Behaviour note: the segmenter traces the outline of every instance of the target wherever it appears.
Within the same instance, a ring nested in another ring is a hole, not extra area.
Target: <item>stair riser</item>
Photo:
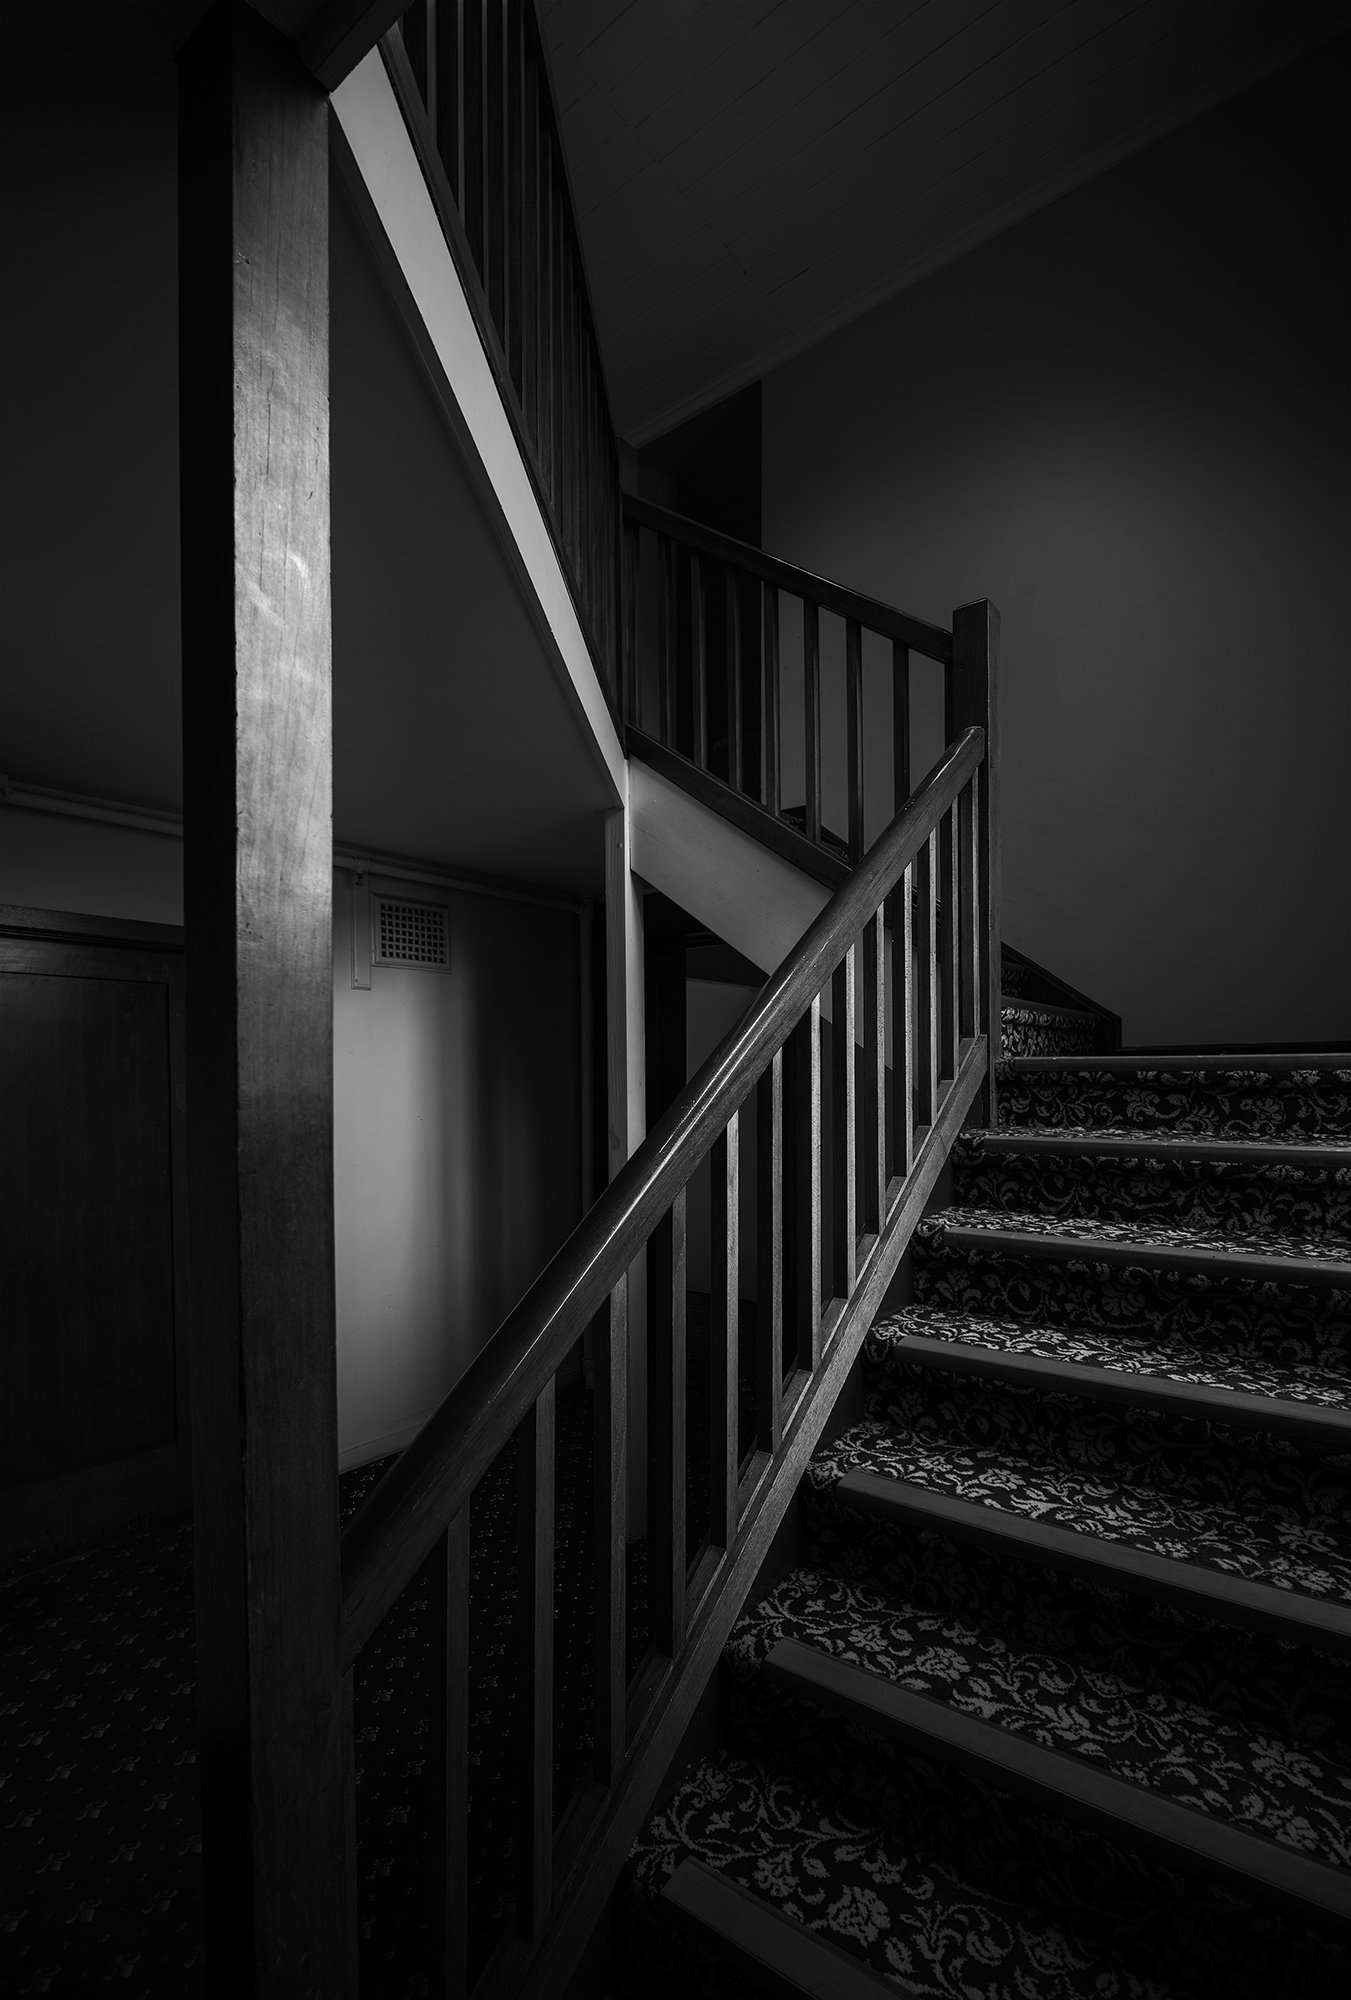
[[[1107,1054],[1112,1050],[1112,1039],[1106,1023],[1099,1017],[1087,1015],[1080,1016],[1039,1009],[1034,1002],[1015,1002],[1002,1010],[1002,1053],[1005,1059]]]
[[[1261,1075],[1245,1072],[1184,1073],[1155,1071],[1119,1075],[1065,1072],[1006,1075],[999,1088],[1000,1120],[1005,1127],[1040,1129],[1137,1129],[1185,1136],[1317,1142],[1351,1138],[1351,1070],[1305,1071]]]
[[[1056,1218],[1118,1220],[1166,1226],[1231,1227],[1245,1231],[1279,1230],[1342,1245],[1351,1255],[1351,1168],[1310,1170],[1279,1166],[1253,1168],[1225,1162],[1134,1160],[1062,1155],[1009,1155],[985,1152],[978,1148],[962,1148],[954,1158],[954,1202],[964,1206],[978,1206],[1009,1214],[1037,1211]]]
[[[1025,1257],[950,1246],[916,1238],[913,1245],[913,1278],[916,1303],[1029,1324],[1107,1333],[1142,1326],[1161,1336],[1175,1335],[1190,1342],[1212,1341],[1221,1352],[1249,1348],[1285,1366],[1339,1366],[1351,1349],[1351,1296],[1344,1292],[1146,1269],[1141,1266],[1115,1268],[1073,1259]]]

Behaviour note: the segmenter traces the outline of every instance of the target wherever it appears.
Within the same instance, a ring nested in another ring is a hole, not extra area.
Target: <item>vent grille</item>
[[[400,966],[446,971],[450,963],[447,912],[443,906],[376,896],[373,900],[374,933],[372,963],[381,966]]]

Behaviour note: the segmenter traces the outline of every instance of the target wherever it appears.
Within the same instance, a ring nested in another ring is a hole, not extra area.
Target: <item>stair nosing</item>
[[[898,1336],[892,1349],[911,1356],[918,1363],[991,1378],[1037,1382],[1106,1401],[1123,1402],[1222,1423],[1227,1421],[1325,1441],[1342,1439],[1351,1448],[1351,1408],[1293,1400],[1097,1364],[1070,1361],[907,1332]]]
[[[1351,1071],[1351,1054],[1325,1051],[1305,1054],[1273,1052],[1258,1056],[1219,1053],[1182,1056],[1159,1052],[1147,1055],[1117,1054],[1096,1056],[1074,1055],[1008,1058],[1003,1066],[1015,1075],[1093,1071],[1121,1075],[1161,1073],[1170,1075],[1232,1073],[1277,1075],[1308,1069],[1330,1072]]]
[[[963,1136],[977,1157],[986,1154],[1011,1155],[1064,1154],[1078,1157],[1139,1158],[1253,1166],[1293,1166],[1316,1170],[1351,1167],[1351,1141],[1281,1143],[1274,1141],[1188,1137],[1171,1139],[1158,1135],[1136,1138],[1115,1132],[1060,1134],[1052,1130],[1005,1130]]]
[[[691,1927],[727,1952],[737,1965],[748,1957],[762,1977],[772,1979],[774,1993],[807,1995],[809,2000],[915,2000],[915,1990],[881,1975],[830,1938],[800,1922],[698,1858],[685,1857],[661,1890],[662,1898]],[[736,1936],[738,1920],[751,1934]],[[788,1962],[788,1954],[797,1960],[796,1967]]]
[[[1246,1625],[1257,1624],[1288,1640],[1351,1652],[1351,1606],[1169,1557],[981,1503],[955,1498],[886,1474],[852,1470],[835,1482],[836,1496],[859,1511],[894,1519],[904,1517],[924,1528],[984,1544],[1013,1549],[1016,1554],[1083,1577],[1182,1604],[1205,1615]]]
[[[946,1702],[905,1689],[867,1669],[792,1639],[776,1642],[764,1664],[771,1678],[852,1717],[879,1725],[984,1776],[1080,1816],[1113,1835],[1146,1843],[1182,1865],[1202,1865],[1206,1873],[1260,1889],[1309,1913],[1351,1919],[1351,1874],[1332,1864],[1136,1785],[1069,1752],[1053,1749],[960,1710]]]
[[[1076,1260],[1120,1267],[1137,1266],[1243,1278],[1323,1289],[1351,1289],[1351,1260],[1313,1259],[1273,1252],[1210,1249],[1148,1241],[1134,1242],[1076,1235],[1068,1231],[1036,1232],[943,1221],[942,1210],[927,1218],[953,1247],[997,1249],[1047,1261]]]

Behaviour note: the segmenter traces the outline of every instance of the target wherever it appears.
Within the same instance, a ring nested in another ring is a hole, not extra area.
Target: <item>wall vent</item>
[[[416,968],[444,972],[450,969],[448,913],[444,906],[376,895],[372,899],[372,964],[376,966]]]

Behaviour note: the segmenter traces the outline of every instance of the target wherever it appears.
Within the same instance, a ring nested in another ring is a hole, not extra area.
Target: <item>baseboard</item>
[[[172,1443],[97,1466],[0,1491],[0,1569],[12,1573],[45,1566],[87,1548],[178,1516],[178,1452]]]

